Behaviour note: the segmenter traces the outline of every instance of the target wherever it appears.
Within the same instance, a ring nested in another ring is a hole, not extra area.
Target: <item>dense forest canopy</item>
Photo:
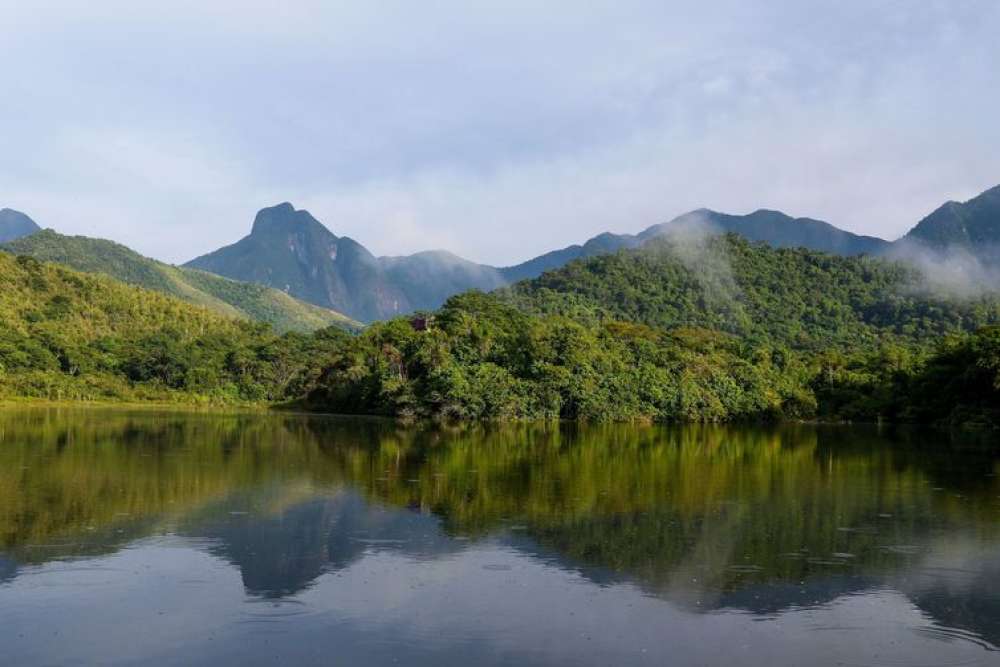
[[[588,320],[621,319],[655,327],[700,326],[728,332],[754,344],[781,345],[800,350],[855,349],[884,342],[929,344],[946,334],[975,331],[979,327],[1000,322],[1000,299],[995,295],[964,296],[935,293],[916,270],[905,265],[869,257],[845,257],[801,249],[776,249],[732,235],[720,236],[678,236],[652,240],[641,249],[578,261],[500,292],[506,300],[527,311],[542,315],[557,314]]]
[[[86,400],[109,399],[203,400],[216,402],[282,400],[302,389],[296,386],[312,364],[322,364],[321,350],[347,334],[333,328],[313,335],[290,333],[279,336],[267,325],[222,317],[203,307],[194,306],[161,294],[125,285],[105,276],[84,274],[26,257],[0,254],[0,396]]]
[[[331,328],[312,334],[277,334],[269,326],[228,319],[171,298],[29,258],[0,255],[0,392],[9,397],[283,403],[291,401],[321,411],[423,418],[711,421],[794,418],[914,421],[1000,426],[1000,302],[993,296],[951,297],[930,294],[914,271],[879,259],[837,257],[805,250],[777,249],[729,237],[658,239],[642,249],[586,259],[491,295],[473,291],[450,298],[437,312],[374,323],[355,337]]]
[[[454,297],[421,328],[403,320],[375,324],[341,351],[310,398],[314,406],[345,412],[470,418],[545,417],[597,419],[716,420],[764,417],[936,421],[997,425],[998,378],[994,342],[1000,317],[1000,300],[994,295],[963,296],[934,294],[916,270],[877,258],[833,256],[801,249],[775,249],[731,236],[675,237],[653,240],[645,247],[578,261],[492,295],[470,293]],[[951,390],[942,395],[933,388],[945,385]]]

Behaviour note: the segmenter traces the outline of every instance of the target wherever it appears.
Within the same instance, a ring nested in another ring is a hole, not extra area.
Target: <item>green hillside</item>
[[[313,406],[330,411],[481,419],[552,418],[599,420],[651,419],[668,421],[795,418],[936,422],[1000,427],[1000,326],[1000,302],[994,297],[949,300],[929,294],[915,271],[883,260],[839,257],[805,250],[776,249],[732,236],[657,240],[640,249],[580,261],[493,295],[470,293],[454,297],[416,326],[405,320],[377,323],[339,349],[309,400]]]
[[[778,250],[730,236],[687,241],[676,238],[657,241],[642,249],[581,261],[495,295],[471,292],[452,297],[435,313],[372,324],[355,337],[333,327],[311,333],[275,334],[270,326],[221,316],[207,307],[28,257],[0,253],[0,397],[282,403],[303,399],[304,406],[330,412],[453,419],[540,419],[704,421],[798,418],[907,421],[1000,427],[1000,306],[994,297],[949,300],[928,294],[912,270],[880,259],[835,257],[805,250]],[[133,280],[166,280],[171,272],[140,273],[149,266],[132,263]]]
[[[76,272],[59,265],[40,262],[30,257],[0,253],[0,397],[33,397],[68,400],[171,400],[224,402],[279,401],[302,393],[302,385],[319,372],[325,351],[349,335],[331,327],[311,335],[288,333],[279,337],[266,325],[226,317],[166,295],[127,285],[106,276]]]
[[[718,237],[652,239],[642,248],[577,261],[501,292],[504,299],[528,312],[545,315],[558,314],[586,320],[625,320],[665,329],[686,326],[705,327],[733,334],[752,344],[775,345],[816,352],[833,347],[841,349],[868,349],[883,342],[929,343],[946,334],[967,331],[1000,321],[1000,300],[995,295],[956,300],[935,295],[925,287],[919,273],[903,265],[868,257],[844,257],[802,249],[777,249],[730,235]]]
[[[124,246],[110,241],[79,236],[63,236],[49,229],[3,244],[0,248],[16,255],[27,255],[44,262],[55,262],[83,272],[102,273],[132,285],[159,292],[202,306],[222,315],[270,323],[279,331],[309,331],[331,326],[354,329],[360,326],[349,318],[333,311],[302,302],[280,291],[260,285],[235,281],[194,269],[171,266],[145,257]]]

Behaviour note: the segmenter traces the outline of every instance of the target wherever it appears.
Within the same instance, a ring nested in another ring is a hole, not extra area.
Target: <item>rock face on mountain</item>
[[[489,290],[505,284],[502,275],[495,269],[472,263],[445,252],[427,252],[405,257],[377,258],[360,244],[347,237],[337,237],[306,211],[294,209],[291,204],[285,203],[259,211],[249,235],[232,245],[193,260],[186,265],[235,279],[272,286],[300,299],[341,312],[356,319],[367,322],[417,310],[437,307],[451,294],[473,288]]]
[[[23,213],[9,208],[0,209],[0,244],[33,234],[41,229],[32,219]]]
[[[997,251],[1000,246],[1000,186],[996,186],[963,203],[951,201],[944,204],[923,219],[903,237],[902,241],[917,243],[924,247],[940,250],[956,247],[968,250],[978,255],[998,256]]]

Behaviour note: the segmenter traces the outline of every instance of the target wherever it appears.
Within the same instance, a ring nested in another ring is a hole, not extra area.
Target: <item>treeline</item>
[[[927,422],[1000,427],[1000,327],[985,327],[973,333],[952,334],[934,348],[921,341],[906,345],[886,341],[872,350],[834,351],[817,356],[779,346],[751,345],[729,333],[685,326],[668,330],[615,320],[588,325],[562,316],[530,316],[490,295],[471,293],[449,299],[423,332],[404,319],[374,325],[339,349],[307,401],[310,407],[334,412],[470,419],[553,418],[599,420],[719,421],[745,419],[804,419]]]
[[[216,402],[296,403],[320,411],[419,418],[707,421],[779,419],[882,420],[1000,426],[1000,306],[995,298],[930,297],[914,273],[897,265],[867,258],[842,258],[801,250],[776,250],[729,236],[711,239],[661,241],[643,249],[584,260],[495,294],[472,292],[452,297],[438,312],[376,323],[354,336],[331,328],[312,334],[276,334],[268,326],[226,319],[174,299],[23,257],[0,256],[0,396],[82,400],[174,400]]]
[[[762,348],[748,349],[732,335],[701,328],[656,329],[640,324],[613,321],[592,325],[561,316],[538,317],[526,314],[492,296],[473,292],[451,298],[423,330],[404,319],[374,324],[340,350],[309,399],[310,406],[342,412],[421,417],[449,417],[465,419],[518,418],[706,420],[809,415],[816,409],[811,397],[802,387],[808,370],[780,351]]]
[[[898,346],[885,349],[875,354],[828,354],[821,359],[811,387],[817,399],[820,417],[841,420],[933,423],[1000,428],[1000,326],[989,326],[970,334],[949,336],[939,343],[931,354],[923,354]]]

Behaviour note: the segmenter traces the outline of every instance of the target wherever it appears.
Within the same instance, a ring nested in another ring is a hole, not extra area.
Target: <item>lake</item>
[[[1000,452],[989,439],[852,427],[585,426],[569,424],[408,428],[388,421],[266,414],[214,414],[115,409],[11,408],[0,412],[0,663],[15,665],[665,665],[1000,665]]]

